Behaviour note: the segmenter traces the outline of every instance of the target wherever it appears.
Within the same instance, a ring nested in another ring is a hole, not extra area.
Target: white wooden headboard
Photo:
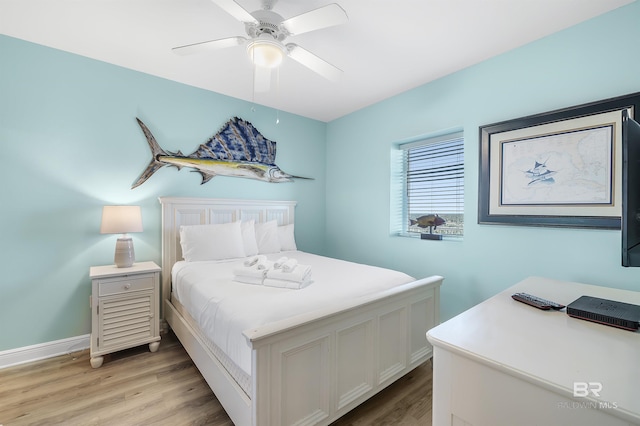
[[[162,208],[162,299],[170,299],[171,285],[171,269],[176,261],[182,260],[181,246],[179,239],[180,226],[184,225],[213,224],[233,222],[239,220],[254,220],[259,223],[276,220],[279,226],[294,223],[295,201],[247,200],[235,199],[184,198],[178,197],[159,197]],[[165,306],[162,302],[161,312]]]

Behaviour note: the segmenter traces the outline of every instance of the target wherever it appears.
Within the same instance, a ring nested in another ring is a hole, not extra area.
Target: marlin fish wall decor
[[[276,150],[276,142],[267,139],[248,121],[235,117],[227,122],[220,131],[191,154],[186,156],[179,151],[175,152],[166,151],[161,148],[148,128],[138,117],[136,119],[146,137],[152,156],[150,163],[141,175],[133,184],[131,189],[138,187],[148,179],[159,169],[165,166],[173,166],[178,168],[187,167],[192,168],[202,176],[202,185],[218,175],[256,179],[268,182],[290,182],[293,178],[306,179],[313,179],[288,174],[284,172],[275,164]]]

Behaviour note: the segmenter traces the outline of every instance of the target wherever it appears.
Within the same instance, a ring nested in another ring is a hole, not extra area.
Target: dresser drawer
[[[142,276],[127,276],[109,279],[103,279],[98,281],[98,296],[100,297],[110,295],[121,294],[134,291],[147,290],[152,290],[154,287],[154,279],[153,275],[144,275]]]

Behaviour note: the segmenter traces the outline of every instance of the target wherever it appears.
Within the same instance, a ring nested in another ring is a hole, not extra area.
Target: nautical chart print
[[[594,205],[611,204],[613,200],[613,143],[614,125],[607,125],[536,137],[502,142],[500,153],[501,158],[500,205]]]

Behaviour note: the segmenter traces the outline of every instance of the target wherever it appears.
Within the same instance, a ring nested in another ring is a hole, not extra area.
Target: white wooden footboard
[[[253,422],[254,426],[306,425],[329,424],[431,357],[432,349],[425,337],[425,331],[438,324],[439,288],[443,277],[434,276],[381,293],[367,300],[351,301],[335,305],[321,312],[315,312],[270,324],[244,333],[253,346]]]

